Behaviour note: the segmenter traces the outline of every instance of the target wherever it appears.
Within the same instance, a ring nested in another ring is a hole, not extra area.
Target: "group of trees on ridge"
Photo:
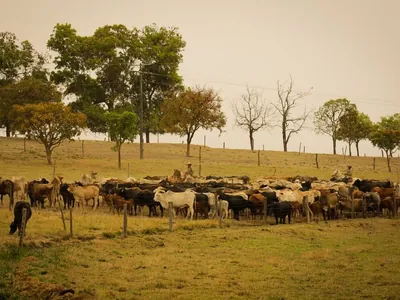
[[[222,109],[222,98],[210,87],[184,87],[178,71],[186,44],[176,28],[159,27],[154,24],[140,28],[129,29],[123,25],[102,26],[89,36],[80,36],[70,24],[57,24],[47,43],[47,48],[55,53],[52,61],[49,54],[37,52],[29,41],[19,42],[14,34],[9,32],[0,32],[0,128],[5,128],[8,137],[17,132],[44,144],[48,163],[52,163],[52,151],[64,141],[80,134],[82,129],[87,128],[94,132],[107,134],[115,143],[114,150],[118,152],[118,164],[121,168],[121,147],[127,141],[133,141],[139,133],[139,121],[143,110],[143,123],[146,142],[150,143],[150,133],[157,134],[171,133],[186,137],[187,147],[187,156],[190,156],[190,147],[194,134],[201,128],[208,130],[218,129],[221,134],[228,120]],[[355,145],[359,156],[359,141],[369,139],[373,144],[386,152],[388,158],[400,145],[400,114],[382,118],[374,125],[368,116],[358,111],[356,105],[345,99],[329,100],[314,113],[314,124],[316,133],[330,135],[333,143],[333,153],[336,154],[336,141],[346,141],[351,155],[351,146]],[[249,132],[250,148],[254,151],[254,133],[272,126],[272,114],[278,115],[279,120],[276,126],[281,127],[283,150],[287,151],[290,138],[302,130],[306,121],[310,116],[311,110],[304,109],[303,113],[297,113],[296,109],[310,92],[297,92],[293,90],[294,82],[290,76],[289,82],[277,82],[277,100],[269,107],[259,92],[247,88],[247,93],[231,107],[235,115],[235,124]],[[67,106],[62,101],[66,96],[73,100]],[[54,69],[46,67],[52,63]]]

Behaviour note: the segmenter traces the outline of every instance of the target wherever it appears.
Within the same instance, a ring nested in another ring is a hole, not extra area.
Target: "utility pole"
[[[144,129],[143,110],[143,95],[142,76],[142,71],[141,73],[142,64],[140,64],[140,68],[139,72],[140,78],[140,157],[141,161],[144,157],[143,158],[144,152],[144,140],[143,133]]]

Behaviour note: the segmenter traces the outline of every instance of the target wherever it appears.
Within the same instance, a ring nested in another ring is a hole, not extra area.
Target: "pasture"
[[[172,299],[239,299],[243,298],[254,299],[397,299],[400,292],[399,278],[400,255],[397,250],[400,226],[398,219],[374,218],[332,221],[308,224],[299,219],[288,225],[270,226],[275,221],[269,217],[268,222],[244,220],[224,220],[220,229],[217,220],[189,220],[177,219],[172,233],[168,232],[168,218],[128,217],[128,238],[121,238],[123,216],[112,215],[105,207],[94,211],[90,209],[74,209],[74,238],[70,239],[63,229],[59,211],[47,208],[43,210],[33,209],[33,217],[28,223],[24,249],[17,249],[18,237],[7,235],[12,216],[6,200],[4,207],[0,207],[0,299]],[[257,167],[257,151],[202,148],[202,175],[248,175],[251,179],[305,175],[327,180],[336,167],[343,171],[348,163],[353,166],[355,177],[396,180],[400,164],[396,157],[392,162],[393,173],[388,173],[385,159],[376,157],[376,171],[372,170],[372,158],[319,155],[319,170],[315,166],[315,154],[304,154],[261,151],[261,165]],[[124,145],[122,149],[123,170],[117,170],[116,152],[111,152],[112,142],[85,141],[85,154],[82,158],[81,142],[75,141],[63,145],[55,151],[56,175],[64,176],[66,181],[78,180],[81,173],[93,170],[103,177],[127,178],[127,163],[130,162],[130,175],[138,179],[147,175],[171,175],[174,168],[185,169],[185,145],[173,144],[145,144],[145,160],[139,161],[139,144]],[[13,175],[24,176],[30,180],[40,177],[52,177],[53,167],[47,165],[42,145],[27,140],[25,153],[22,139],[2,139],[0,141],[0,176],[6,178]],[[197,176],[199,146],[193,146],[191,161]],[[72,289],[76,294],[58,295]]]

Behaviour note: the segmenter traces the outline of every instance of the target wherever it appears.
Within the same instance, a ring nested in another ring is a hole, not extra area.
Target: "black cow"
[[[248,200],[245,200],[242,196],[238,196],[228,195],[219,191],[218,190],[219,199],[228,201],[229,205],[229,209],[232,209],[234,213],[234,219],[239,220],[239,212],[245,210],[246,208],[250,208],[250,204]]]
[[[195,196],[195,201],[194,205],[196,220],[197,218],[198,212],[199,212],[203,213],[204,217],[204,218],[208,218],[208,214],[210,210],[209,200],[207,195],[200,193],[196,193]]]
[[[362,180],[358,179],[354,181],[353,186],[357,187],[359,190],[365,193],[367,192],[371,192],[374,187],[389,188],[393,187],[390,181],[386,181],[368,180]]]
[[[270,215],[269,212],[271,205],[276,202],[279,202],[279,200],[274,191],[265,191],[267,192],[262,192],[262,194],[267,200],[267,215]]]
[[[137,205],[142,206],[148,206],[149,210],[149,215],[147,216],[151,217],[151,215],[156,216],[158,216],[157,209],[159,206],[161,214],[161,217],[163,217],[163,209],[162,205],[158,202],[154,200],[154,194],[152,191],[148,190],[143,190],[136,194],[134,198],[135,213],[136,215],[136,209]]]
[[[27,209],[25,227],[26,228],[27,223],[29,219],[30,219],[32,214],[31,207],[29,203],[24,201],[18,201],[15,206],[14,209],[14,220],[10,225],[10,230],[9,234],[11,235],[14,234],[17,229],[18,229],[18,235],[22,234],[21,233],[22,221],[22,217],[23,209],[25,208]]]
[[[75,199],[73,195],[69,190],[68,192],[68,186],[70,186],[66,183],[60,185],[60,193],[63,199],[64,203],[64,208],[65,210],[68,204],[68,208],[73,207],[74,207]]]
[[[287,201],[282,201],[284,202],[275,202],[271,204],[270,209],[270,214],[273,214],[275,218],[276,222],[277,225],[278,223],[278,218],[280,224],[285,224],[285,220],[287,215],[288,217],[288,222],[290,225],[291,219],[292,209],[292,205],[291,203]]]

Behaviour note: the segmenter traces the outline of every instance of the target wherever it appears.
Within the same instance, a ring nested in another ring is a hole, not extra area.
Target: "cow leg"
[[[278,219],[277,215],[276,217],[275,215],[276,225],[278,225],[279,224]]]
[[[288,215],[288,224],[292,223],[291,222],[291,217],[289,213]]]

